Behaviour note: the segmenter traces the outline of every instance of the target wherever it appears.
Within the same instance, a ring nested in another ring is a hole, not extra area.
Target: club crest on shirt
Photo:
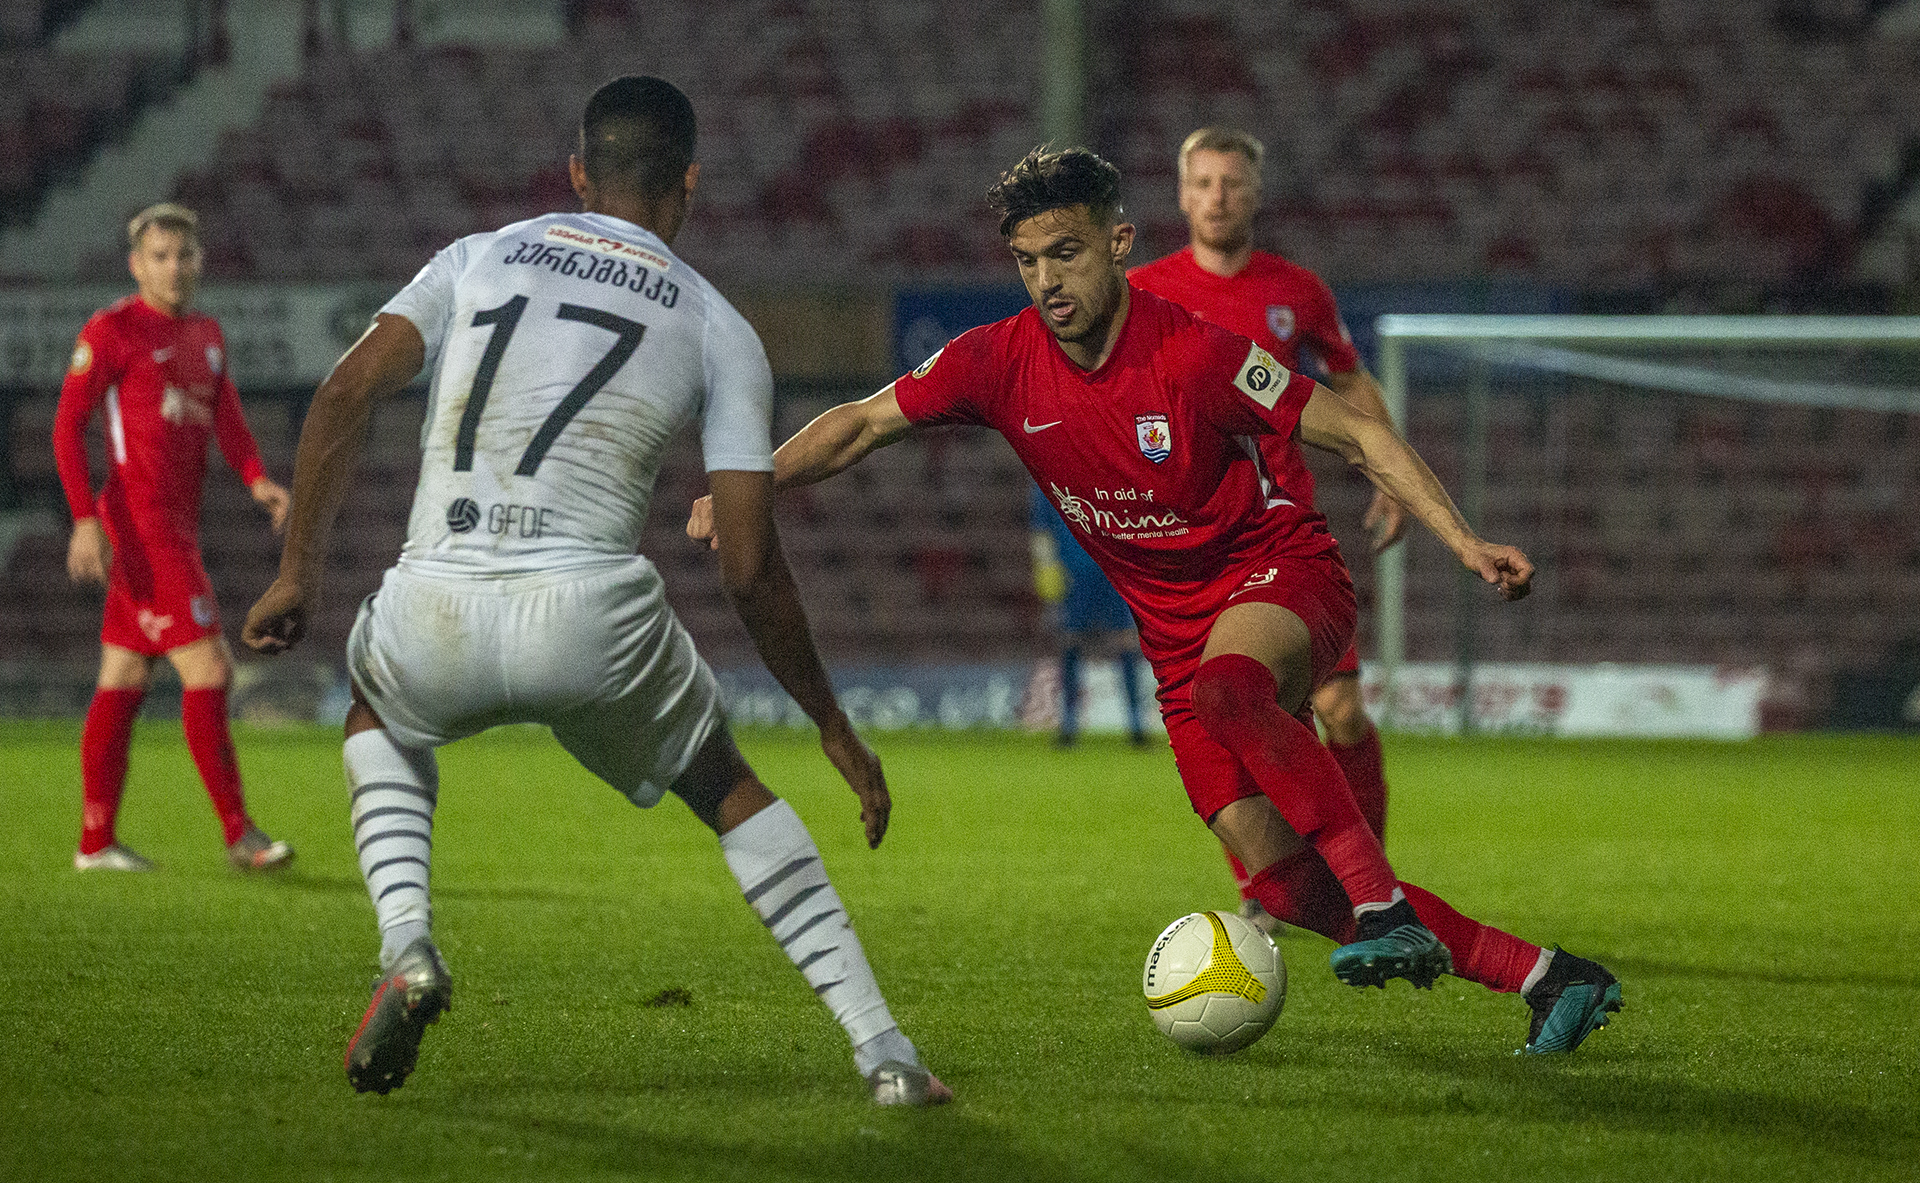
[[[1143,455],[1156,464],[1164,462],[1171,455],[1171,438],[1167,415],[1162,414],[1135,415],[1138,446]]]
[[[1287,373],[1270,353],[1257,345],[1253,345],[1234,381],[1234,385],[1267,410],[1273,409],[1286,385]]]
[[[941,355],[944,351],[944,346],[929,356],[918,366],[912,370],[911,376],[916,379],[924,378],[928,372],[932,369]]]
[[[1266,323],[1275,338],[1283,342],[1289,340],[1295,331],[1296,323],[1295,313],[1290,306],[1277,305],[1266,307]]]
[[[220,373],[223,360],[223,352],[220,346],[213,344],[208,344],[205,348],[205,354],[209,369],[217,377]]]
[[[83,339],[76,342],[70,362],[70,372],[76,375],[85,373],[90,367],[93,359],[93,351],[90,344]]]
[[[214,607],[211,597],[203,595],[197,595],[190,598],[189,602],[190,614],[195,624],[202,628],[208,628],[214,621]]]
[[[211,426],[213,422],[213,410],[192,393],[169,384],[164,387],[161,408],[161,417],[167,422],[177,425]]]

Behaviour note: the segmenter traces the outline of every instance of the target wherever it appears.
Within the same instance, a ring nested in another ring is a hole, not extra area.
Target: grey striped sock
[[[804,823],[785,801],[777,801],[720,838],[722,851],[748,902],[844,1029],[857,1049],[896,1028],[867,959]]]
[[[344,755],[351,791],[351,815],[356,851],[382,935],[382,966],[386,966],[417,937],[429,934],[431,919],[429,891],[432,819],[437,797],[437,767],[431,750],[406,750],[395,744],[383,729],[361,732],[345,741]]]

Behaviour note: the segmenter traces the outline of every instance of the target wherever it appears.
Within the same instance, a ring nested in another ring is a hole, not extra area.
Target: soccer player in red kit
[[[1316,273],[1274,254],[1252,249],[1252,230],[1261,199],[1262,143],[1242,130],[1209,126],[1191,133],[1178,153],[1179,206],[1190,227],[1189,247],[1130,271],[1128,281],[1263,346],[1289,371],[1319,370],[1322,383],[1361,410],[1392,423],[1378,387],[1365,368],[1341,319],[1332,293]],[[1384,842],[1387,795],[1380,739],[1360,695],[1358,649],[1351,647],[1309,700],[1369,827]],[[1277,486],[1300,505],[1314,505],[1314,477],[1290,439],[1269,435],[1261,440],[1262,457]],[[1397,542],[1405,528],[1404,510],[1377,488],[1364,520],[1376,552]],[[1229,854],[1249,919],[1270,924],[1252,893],[1246,870]]]
[[[1397,976],[1426,987],[1446,971],[1525,998],[1532,1012],[1527,1051],[1569,1052],[1621,1005],[1618,981],[1596,962],[1536,946],[1463,916],[1436,896],[1397,878],[1332,757],[1298,713],[1350,646],[1356,606],[1351,585],[1324,519],[1276,485],[1250,441],[1266,435],[1300,440],[1341,453],[1434,531],[1466,565],[1510,599],[1526,594],[1534,568],[1519,550],[1475,537],[1430,471],[1387,423],[1279,364],[1262,348],[1125,281],[1134,228],[1121,220],[1117,169],[1086,149],[1030,153],[988,193],[1034,306],[1012,318],[967,332],[876,396],[830,409],[775,452],[776,486],[805,485],[833,475],[919,426],[968,422],[998,429],[1135,612],[1183,783],[1197,813],[1249,868],[1256,897],[1272,915],[1336,939],[1331,968],[1349,985],[1380,985]],[[711,506],[696,502],[688,534],[712,540]]]
[[[226,714],[232,660],[221,633],[217,604],[198,551],[198,523],[209,435],[279,530],[288,511],[288,491],[267,476],[241,412],[218,322],[190,309],[202,265],[197,216],[182,206],[164,203],[141,212],[129,223],[129,266],[139,291],[92,316],[78,337],[56,412],[53,440],[58,471],[74,520],[67,567],[75,582],[103,583],[107,588],[99,678],[82,735],[83,829],[74,864],[79,869],[148,870],[150,862],[116,841],[115,824],[126,775],[132,730],[156,657],[166,656],[183,681],[182,722],[189,750],[221,821],[230,861],[246,871],[278,868],[294,856],[288,844],[272,840],[248,817]],[[109,474],[96,498],[85,443],[86,424],[104,407]]]

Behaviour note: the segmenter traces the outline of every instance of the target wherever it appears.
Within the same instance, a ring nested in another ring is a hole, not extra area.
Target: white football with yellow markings
[[[1188,914],[1169,925],[1152,944],[1143,970],[1143,989],[1150,1015],[1161,1032],[1187,1050],[1203,1054],[1226,1055],[1247,1047],[1267,1032],[1279,1015],[1285,998],[1286,970],[1280,951],[1270,937],[1235,913],[1213,911]]]

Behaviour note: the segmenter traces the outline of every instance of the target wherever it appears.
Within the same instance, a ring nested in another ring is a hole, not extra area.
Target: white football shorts
[[[378,592],[364,600],[346,646],[351,678],[397,742],[406,747],[431,748],[507,723],[543,723],[581,764],[644,808],[655,804],[723,719],[716,681],[664,597],[662,581],[649,560],[636,556],[561,572],[501,577],[427,575],[396,567],[387,571]]]

